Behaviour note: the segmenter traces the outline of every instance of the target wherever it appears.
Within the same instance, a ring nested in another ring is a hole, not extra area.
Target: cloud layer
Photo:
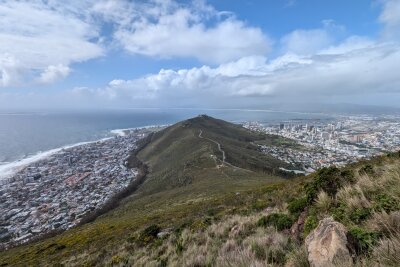
[[[0,87],[9,87],[24,84],[44,84],[53,83],[66,77],[73,71],[73,64],[99,57],[117,49],[133,54],[159,59],[185,58],[196,59],[202,66],[180,69],[162,69],[158,72],[134,79],[115,79],[103,86],[93,88],[84,86],[75,88],[65,93],[69,98],[84,105],[89,102],[99,105],[116,105],[135,106],[156,105],[169,106],[199,104],[206,106],[211,102],[217,104],[231,101],[232,107],[238,103],[262,103],[270,99],[308,99],[316,97],[327,99],[343,95],[400,94],[400,77],[397,72],[400,67],[400,0],[380,0],[382,11],[377,19],[382,27],[377,38],[353,35],[346,37],[346,28],[329,19],[321,22],[321,27],[312,29],[296,29],[276,38],[275,43],[265,32],[238,19],[232,13],[218,11],[203,1],[195,1],[185,4],[171,0],[135,1],[90,0],[82,1],[75,0],[62,5],[57,1],[0,1],[0,24],[8,26],[0,29]],[[274,58],[267,57],[272,49]]]
[[[112,80],[107,87],[96,92],[113,99],[120,98],[142,99],[161,98],[172,101],[178,98],[192,98],[197,96],[220,97],[247,97],[251,96],[266,97],[298,97],[303,98],[316,94],[325,96],[360,93],[366,94],[371,93],[400,92],[400,77],[396,71],[400,66],[400,48],[399,44],[365,42],[363,47],[357,38],[353,37],[342,44],[325,50],[313,55],[301,56],[291,53],[285,54],[271,61],[263,57],[248,57],[213,68],[206,66],[198,68],[175,70],[162,70],[156,74],[132,80]]]
[[[146,2],[122,0],[118,1],[108,0],[76,0],[65,2],[58,1],[30,0],[14,1],[0,0],[0,71],[0,86],[5,87],[28,85],[33,82],[46,83],[54,82],[67,76],[71,65],[104,55],[107,49],[118,47],[133,54],[138,54],[158,58],[193,58],[202,62],[216,64],[238,59],[250,55],[263,55],[270,49],[270,39],[258,28],[250,27],[227,12],[219,12],[202,1],[195,1],[188,4],[180,4],[171,0],[161,1],[155,0]],[[105,34],[104,29],[112,30]]]
[[[103,49],[96,40],[98,36],[98,29],[84,19],[83,15],[73,1],[69,4],[59,5],[54,1],[11,1],[1,0],[0,5],[0,48],[0,86],[7,87],[30,84],[36,80],[43,82],[53,82],[58,78],[65,77],[67,73],[66,69],[71,63],[80,62],[100,56],[104,53]],[[65,66],[61,76],[60,69],[61,65]],[[55,68],[59,69],[58,74],[54,75]]]
[[[105,20],[115,25],[114,38],[123,48],[132,53],[161,58],[183,57],[196,58],[202,62],[216,64],[238,59],[245,56],[266,54],[270,47],[270,42],[268,38],[259,28],[251,27],[236,19],[233,14],[226,12],[218,12],[212,7],[201,1],[196,1],[186,5],[167,0],[168,1],[151,1],[146,3],[119,1],[108,1],[97,3],[92,10],[102,15]]]

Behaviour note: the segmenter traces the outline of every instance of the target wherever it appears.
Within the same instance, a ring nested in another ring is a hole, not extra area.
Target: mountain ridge
[[[342,168],[331,167],[321,169],[307,176],[293,177],[283,177],[273,170],[279,165],[272,164],[257,166],[265,162],[252,158],[257,152],[253,141],[287,145],[291,143],[247,130],[239,126],[206,116],[200,116],[170,126],[148,137],[143,148],[132,154],[129,163],[134,168],[138,163],[145,164],[149,171],[142,185],[132,194],[120,201],[117,207],[101,215],[91,222],[69,230],[57,236],[11,249],[0,253],[0,266],[22,265],[113,266],[285,266],[310,266],[310,253],[303,243],[318,226],[320,221],[329,221],[341,226],[349,243],[349,256],[356,266],[397,266],[400,240],[400,153],[393,153],[354,163]],[[239,162],[240,169],[228,164]],[[221,150],[226,152],[225,165]]]

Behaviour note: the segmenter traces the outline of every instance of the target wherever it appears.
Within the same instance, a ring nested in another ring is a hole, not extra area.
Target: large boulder
[[[348,247],[349,243],[347,239],[347,230],[344,225],[333,220],[333,218],[329,217],[320,221],[318,227],[309,234],[305,240],[308,256],[308,261],[312,267],[344,266],[351,266],[353,263],[352,257]]]

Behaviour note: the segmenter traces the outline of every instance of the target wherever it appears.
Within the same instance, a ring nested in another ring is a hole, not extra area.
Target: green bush
[[[347,178],[346,173],[341,172],[338,168],[334,167],[330,167],[328,168],[323,168],[317,172],[312,182],[305,185],[306,197],[308,203],[310,204],[314,201],[318,194],[321,190],[325,191],[329,196],[333,197],[336,193],[342,186]]]
[[[252,209],[256,211],[260,211],[264,209],[266,207],[266,203],[264,201],[260,201],[258,200],[252,204]]]
[[[149,243],[154,240],[157,236],[161,229],[159,226],[154,224],[155,225],[151,225],[144,229],[140,234],[138,238],[139,243],[145,245]]]
[[[184,249],[183,245],[182,240],[179,239],[179,241],[178,239],[175,245],[175,250],[177,254],[180,254],[183,250]]]
[[[389,195],[385,194],[378,194],[374,199],[374,209],[377,210],[384,210],[387,212],[395,211],[400,209],[400,204],[398,200]]]
[[[346,212],[345,213],[346,207],[344,204],[341,203],[331,211],[332,216],[334,219],[335,220],[340,222],[344,222],[345,219],[347,219]]]
[[[309,234],[310,232],[316,228],[318,224],[318,220],[316,216],[314,215],[309,215],[306,219],[304,225],[304,234],[305,236]]]
[[[266,256],[266,253],[264,247],[263,247],[256,243],[254,243],[251,245],[251,249],[255,256],[258,260],[265,260]]]
[[[369,175],[373,175],[375,173],[372,165],[371,164],[367,164],[361,168],[359,172],[361,174],[365,173]]]
[[[282,250],[278,249],[271,249],[268,251],[267,258],[267,262],[270,264],[281,266],[285,263],[286,257],[286,252]]]
[[[379,234],[374,232],[370,232],[362,228],[358,227],[354,227],[349,230],[349,232],[350,238],[353,240],[356,246],[356,250],[358,254],[365,254],[370,252],[373,247],[377,242],[379,238]]]
[[[341,174],[340,174],[343,180],[349,183],[355,183],[356,181],[356,177],[355,179],[354,172],[351,170],[345,170],[341,171]]]
[[[372,211],[372,209],[368,208],[358,208],[354,210],[353,210],[349,216],[349,219],[355,223],[358,224],[365,220],[366,219],[371,215]]]
[[[306,208],[308,203],[307,204],[307,199],[304,197],[296,199],[295,199],[289,202],[288,205],[288,209],[290,213],[296,216],[297,216]]]
[[[257,226],[261,227],[272,226],[276,227],[278,231],[279,231],[290,228],[292,226],[293,222],[293,221],[288,215],[280,213],[273,213],[269,215],[261,217],[257,222]]]

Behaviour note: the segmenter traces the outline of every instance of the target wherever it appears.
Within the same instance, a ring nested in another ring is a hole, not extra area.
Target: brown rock
[[[300,241],[300,234],[303,232],[305,220],[307,216],[307,211],[303,211],[300,215],[298,219],[292,226],[290,229],[290,233],[294,240]]]
[[[309,234],[305,240],[308,256],[308,261],[312,267],[346,266],[351,266],[353,263],[351,255],[348,248],[347,233],[345,226],[333,220],[333,218],[329,217],[320,221],[318,227]]]

